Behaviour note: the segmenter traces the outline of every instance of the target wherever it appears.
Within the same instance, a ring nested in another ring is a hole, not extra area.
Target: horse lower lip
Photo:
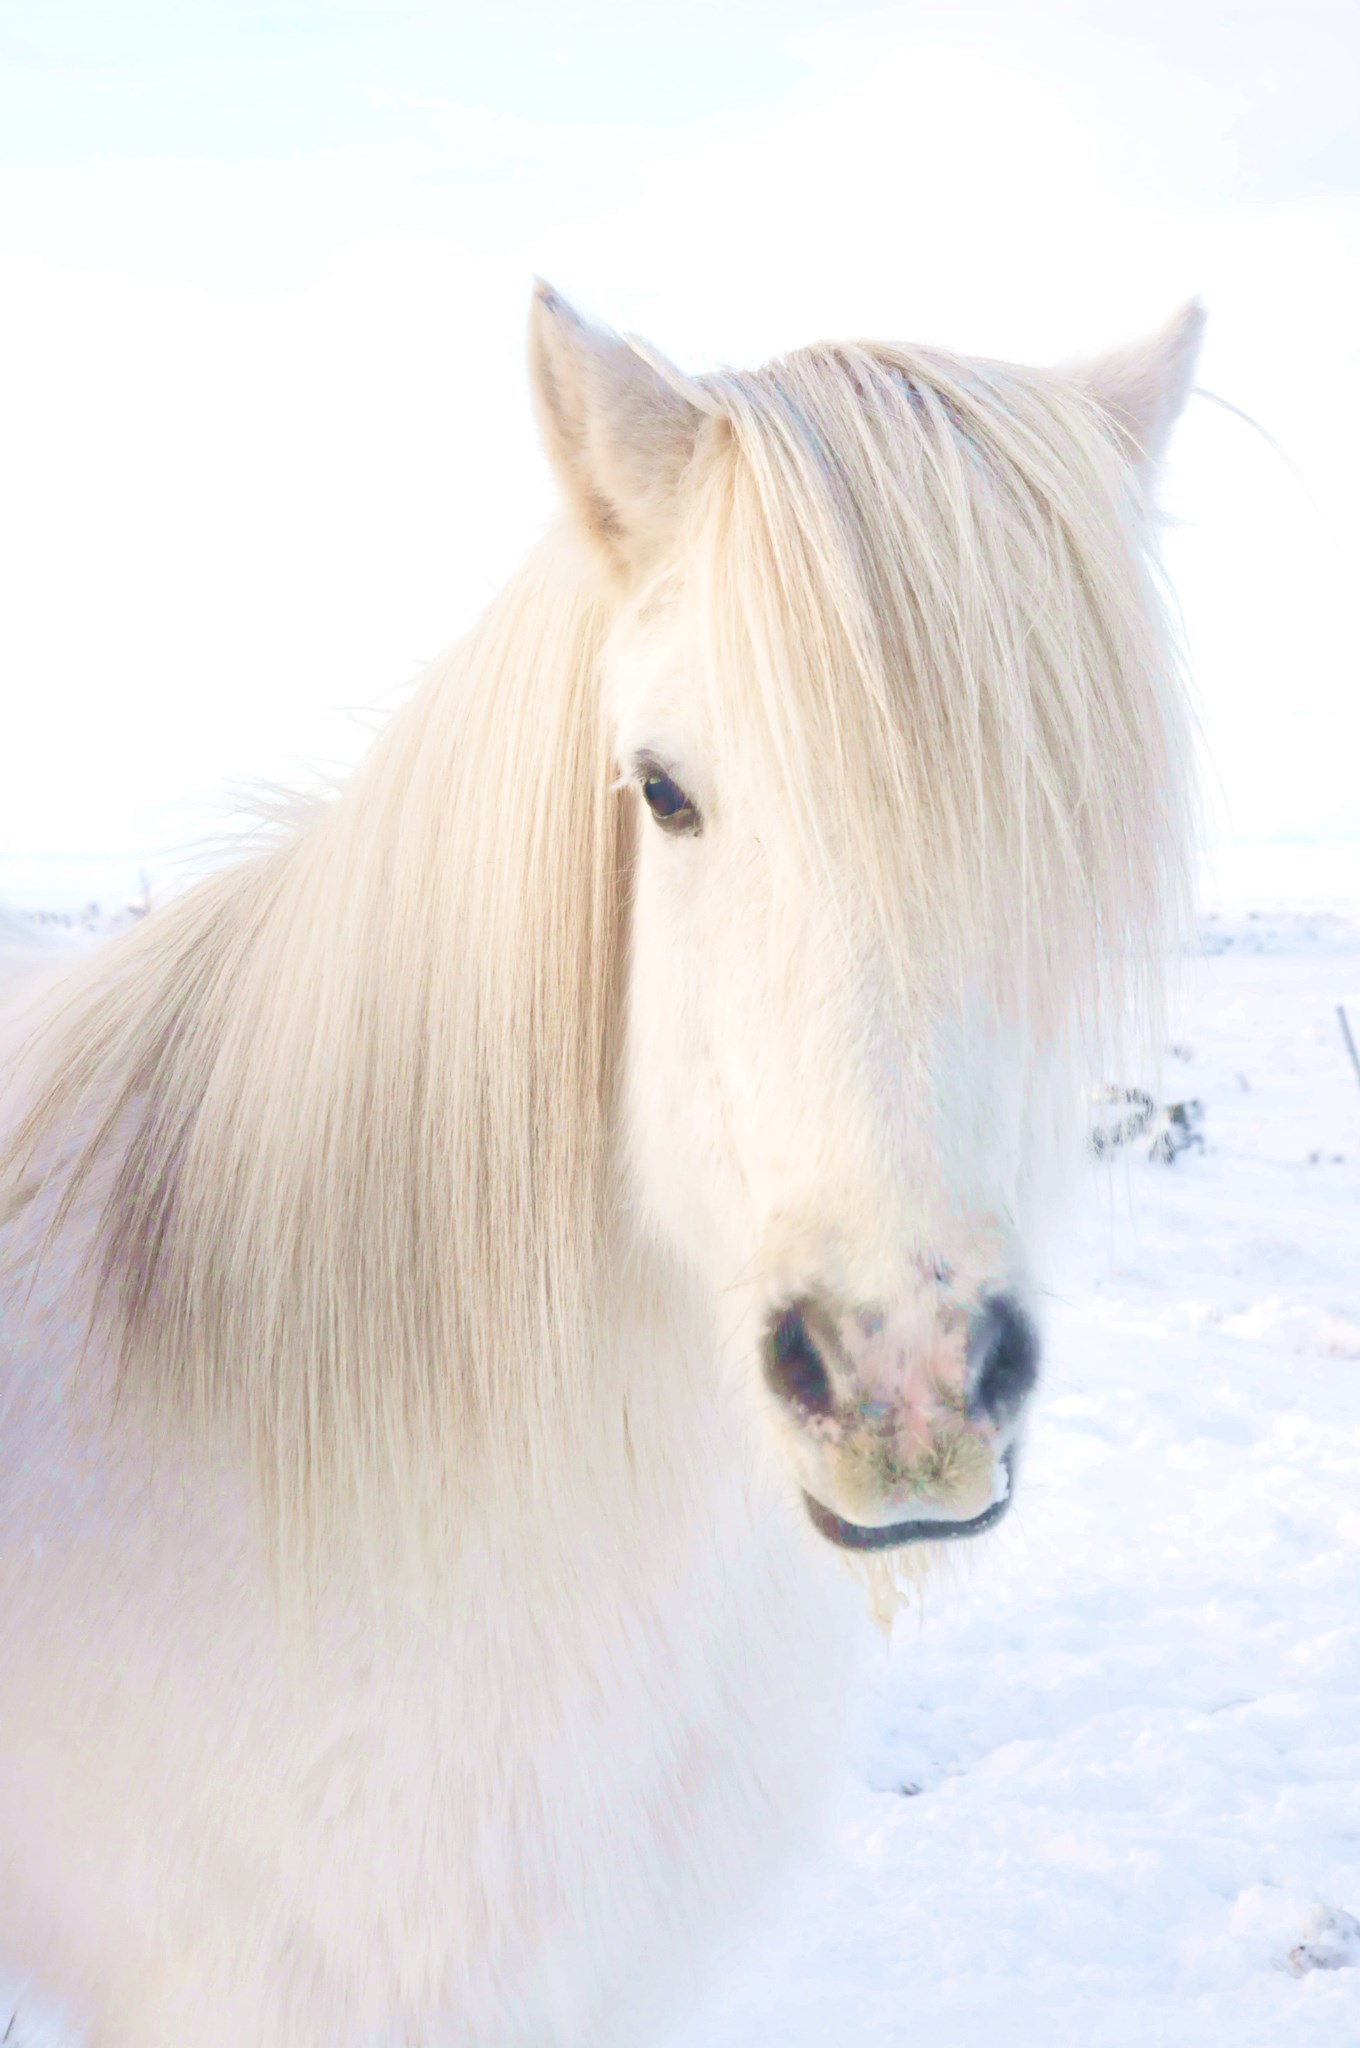
[[[804,1501],[810,1518],[821,1535],[838,1547],[861,1552],[873,1552],[927,1542],[945,1542],[972,1538],[996,1526],[1010,1508],[1013,1491],[1011,1452],[1007,1451],[1003,1460],[1008,1486],[1003,1497],[975,1516],[958,1521],[916,1519],[875,1527],[853,1523],[841,1518],[805,1492]]]

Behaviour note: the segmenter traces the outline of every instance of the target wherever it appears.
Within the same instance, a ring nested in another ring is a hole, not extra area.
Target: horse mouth
[[[1004,1494],[979,1513],[963,1520],[917,1518],[879,1526],[868,1526],[846,1521],[804,1491],[804,1502],[811,1521],[821,1535],[837,1547],[858,1552],[875,1552],[918,1543],[939,1543],[973,1538],[996,1526],[1009,1511],[1013,1495],[1012,1451],[1008,1448],[1001,1461],[1006,1481]]]

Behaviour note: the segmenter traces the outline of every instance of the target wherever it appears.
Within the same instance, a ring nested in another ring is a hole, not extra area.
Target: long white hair
[[[567,1423],[589,1426],[597,1317],[629,1235],[616,1166],[617,1055],[626,982],[630,830],[601,706],[599,666],[621,589],[566,529],[541,543],[464,642],[429,674],[345,789],[270,848],[194,888],[102,953],[31,1042],[23,1070],[28,1105],[2,1169],[12,1209],[45,1195],[49,1222],[92,1205],[96,1324],[110,1333],[117,1396],[202,1443],[247,1446],[279,1541],[311,1552],[366,1504],[453,1531],[475,1453],[528,1483]],[[681,538],[670,579],[697,685],[799,831],[856,870],[912,990],[984,980],[1019,999],[1038,1057],[1072,1056],[1150,989],[1186,871],[1190,735],[1128,423],[1112,384],[876,344],[810,347],[755,373],[722,373],[683,386],[699,421],[673,491]]]

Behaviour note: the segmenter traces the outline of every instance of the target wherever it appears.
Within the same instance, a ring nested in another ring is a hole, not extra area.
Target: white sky
[[[694,0],[662,5],[247,0],[0,0],[0,895],[38,903],[128,886],[138,864],[215,828],[232,784],[353,760],[363,737],[353,709],[391,704],[422,663],[462,629],[542,525],[552,499],[530,426],[521,355],[528,282],[534,271],[691,365],[748,360],[824,333],[877,333],[1041,360],[1128,337],[1198,290],[1212,313],[1203,381],[1269,429],[1288,461],[1227,413],[1193,404],[1164,491],[1224,829],[1242,836],[1360,833],[1360,640],[1354,595],[1360,548],[1360,10],[1353,0],[928,0],[867,15],[826,0]]]

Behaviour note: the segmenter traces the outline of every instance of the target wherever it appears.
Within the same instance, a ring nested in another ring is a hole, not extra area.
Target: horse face
[[[871,576],[874,623],[846,627],[859,650],[888,622],[884,679],[936,691],[904,754],[930,786],[934,744],[953,733],[952,841],[976,829],[981,782],[999,783],[1003,829],[969,860],[966,888],[931,892],[941,847],[905,844],[870,877],[862,787],[835,791],[841,832],[814,830],[815,768],[802,776],[802,820],[783,799],[780,747],[738,742],[733,710],[762,694],[763,733],[808,707],[784,702],[779,661],[761,664],[758,690],[739,670],[752,617],[777,637],[782,606],[801,617],[801,669],[828,692],[822,622],[838,617],[858,571],[831,575],[810,618],[800,579],[830,500],[816,482],[763,558],[748,526],[714,521],[705,488],[735,445],[770,479],[836,478],[859,496],[843,513],[850,564],[870,529],[887,536],[915,498],[880,439],[905,397],[890,360],[860,349],[791,380],[751,442],[752,388],[722,376],[696,384],[649,351],[591,326],[542,286],[531,317],[530,364],[544,441],[573,520],[618,601],[605,662],[607,720],[637,815],[627,996],[624,1113],[640,1212],[709,1282],[720,1323],[825,1536],[867,1548],[979,1530],[1004,1511],[1022,1413],[1036,1375],[1037,1342],[1024,1298],[1020,1187],[1033,1168],[1028,1132],[1050,1129],[1055,1050],[1073,1019],[1093,961],[1128,941],[1140,958],[1166,904],[1163,858],[1176,865],[1185,732],[1161,682],[1161,655],[1130,545],[1142,528],[1127,492],[1129,468],[1151,475],[1193,380],[1203,312],[1190,305],[1150,342],[1050,377],[1022,373],[989,428],[992,456],[971,441],[962,386],[936,389],[930,431],[956,434],[950,455],[913,473],[946,529],[989,461],[1014,473],[956,532],[953,554],[922,546],[944,660],[912,661],[919,594],[888,554]],[[693,663],[682,632],[685,577],[729,593],[724,619],[743,621]],[[959,765],[968,682],[986,676],[993,751]],[[1030,807],[1036,787],[1048,789],[1049,879],[1034,880]],[[912,905],[942,943],[913,946],[911,917],[883,914],[886,903]],[[833,711],[800,753],[836,752],[842,729]],[[1030,907],[1048,923],[1030,1006]],[[977,622],[1006,586],[1001,643]],[[940,576],[973,577],[969,602],[954,604]],[[917,831],[931,832],[938,807],[919,803]],[[1048,593],[1053,621],[1028,610],[1035,592]],[[898,813],[889,801],[873,811],[891,836]],[[1011,694],[1017,676],[1044,701]]]
[[[887,960],[853,871],[835,872],[800,846],[796,820],[778,816],[686,692],[678,638],[664,594],[655,591],[615,629],[606,666],[616,753],[635,818],[623,1100],[634,1181],[649,1224],[705,1276],[740,1370],[806,1498],[813,1522],[831,1542],[866,1549],[979,1532],[1006,1511],[1017,1435],[1037,1375],[1038,1340],[1025,1302],[1016,1214],[1021,1162],[1021,1072],[1016,1043],[992,1020],[915,997]]]

